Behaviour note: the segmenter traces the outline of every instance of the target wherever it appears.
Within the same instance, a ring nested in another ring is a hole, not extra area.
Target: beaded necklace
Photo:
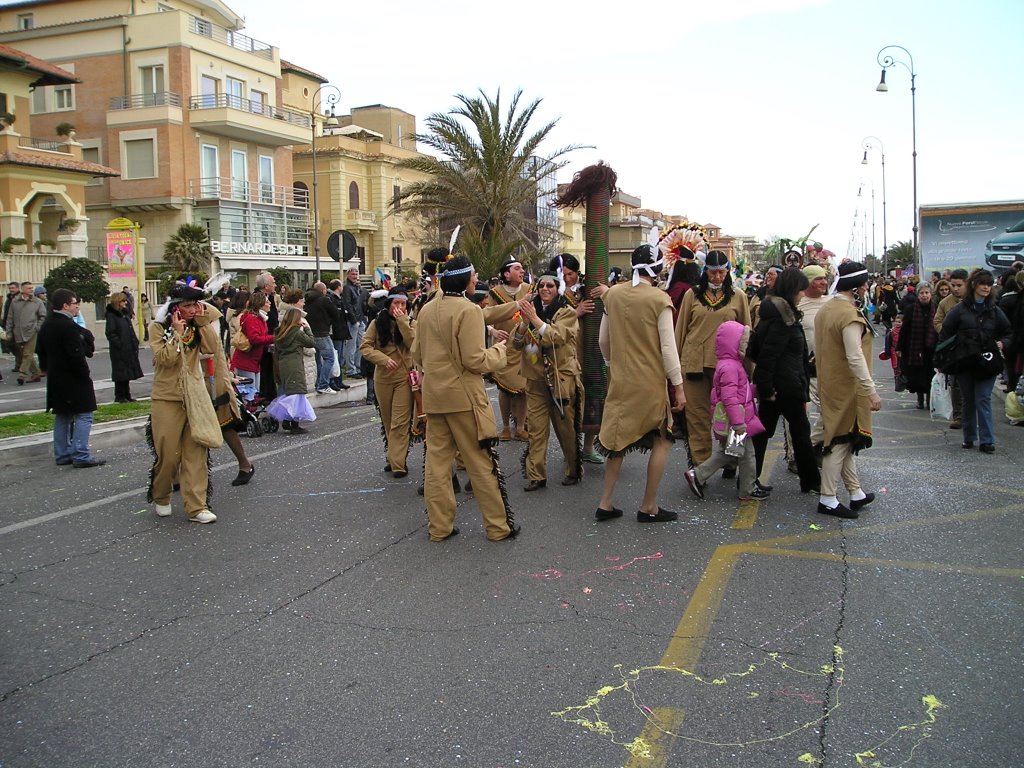
[[[708,308],[715,309],[726,300],[726,294],[724,290],[720,290],[716,292],[709,288],[702,294],[703,302]]]

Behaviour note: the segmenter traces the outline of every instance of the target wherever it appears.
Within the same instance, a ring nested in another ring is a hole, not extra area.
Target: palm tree
[[[164,256],[165,262],[172,266],[175,271],[188,273],[197,272],[209,272],[211,268],[212,252],[208,235],[206,229],[200,225],[186,223],[181,225],[166,243],[164,249]]]
[[[908,241],[899,241],[889,246],[886,252],[886,259],[888,268],[904,268],[916,262],[916,255],[913,245]]]
[[[568,145],[543,158],[537,156],[541,145],[558,123],[556,118],[531,133],[530,124],[540,103],[540,98],[520,108],[521,90],[515,93],[506,112],[502,112],[500,93],[493,99],[481,91],[479,97],[455,96],[460,104],[446,114],[436,113],[426,118],[427,133],[416,135],[415,140],[439,156],[419,156],[401,161],[398,166],[416,171],[428,177],[405,187],[397,202],[402,214],[416,214],[431,222],[438,232],[450,232],[459,223],[463,227],[458,250],[472,259],[481,275],[493,275],[501,261],[514,252],[522,258],[536,252],[537,244],[558,231],[537,221],[536,210],[542,184],[568,162],[562,157],[579,146]]]

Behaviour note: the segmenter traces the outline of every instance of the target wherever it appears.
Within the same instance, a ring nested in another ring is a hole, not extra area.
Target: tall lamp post
[[[320,225],[318,203],[318,188],[316,158],[316,145],[317,109],[319,105],[321,113],[319,116],[324,118],[324,126],[338,126],[338,121],[335,115],[335,106],[340,99],[341,92],[335,85],[323,84],[311,95],[310,115],[311,125],[312,169],[312,191],[313,225],[312,237],[314,245],[316,282],[321,282],[320,247]],[[323,115],[323,105],[325,101],[329,108],[329,114]],[[323,90],[325,93],[318,106],[317,100]]]
[[[887,274],[887,225],[886,202],[885,159],[884,146],[879,138],[872,136],[868,136],[863,139],[862,144],[864,151],[863,158],[861,162],[862,165],[868,165],[868,151],[873,150],[879,151],[881,156],[881,168],[883,223],[883,254],[882,258],[883,270],[883,274]]]
[[[881,92],[888,92],[888,87],[885,80],[887,69],[898,64],[907,69],[910,74],[911,80],[912,122],[912,150],[913,214],[913,243],[915,263],[919,262],[917,183],[916,121],[916,75],[912,56],[906,48],[896,45],[892,45],[881,48],[876,57],[878,63],[882,68],[880,81],[875,90]],[[887,52],[892,49],[896,49],[905,53],[909,63],[896,58]]]
[[[873,256],[877,259],[876,242],[876,233],[875,220],[876,222],[875,192],[872,179],[866,177],[862,177],[859,181],[858,197],[862,197],[862,189],[865,182],[869,184],[871,188],[871,251]],[[865,230],[865,241],[866,239],[866,228]]]

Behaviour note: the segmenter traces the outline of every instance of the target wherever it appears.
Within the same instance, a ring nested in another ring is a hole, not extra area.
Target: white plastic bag
[[[946,381],[946,376],[940,373],[936,373],[931,382],[930,399],[930,411],[932,419],[937,419],[950,420],[952,416],[952,403],[950,391]]]
[[[341,370],[339,356],[335,349],[335,353],[333,357],[333,362],[331,370],[331,378],[337,378],[341,376]]]
[[[1024,423],[1024,406],[1015,391],[1007,394],[1005,402],[1005,414],[1011,425],[1015,426]]]

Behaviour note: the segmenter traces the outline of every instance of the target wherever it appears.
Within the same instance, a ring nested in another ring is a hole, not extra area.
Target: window
[[[19,14],[17,17],[17,28],[20,30],[28,30],[34,28],[34,18],[32,13],[28,13],[26,14]]]
[[[128,139],[122,141],[124,164],[122,170],[122,179],[139,179],[156,177],[155,138],[143,138],[141,139]]]
[[[68,111],[74,109],[72,86],[68,85],[65,86],[59,86],[54,88],[54,103],[53,105],[54,111]]]
[[[7,93],[0,93],[0,113],[7,113],[8,110],[7,105]]]
[[[83,146],[82,151],[82,157],[83,161],[99,164],[101,163],[100,150],[99,146]],[[104,182],[102,177],[94,177],[87,182],[87,186],[95,186],[100,185]]]
[[[47,111],[46,102],[46,90],[42,87],[36,87],[32,90],[31,99],[31,113],[36,114],[44,113]]]
[[[213,32],[212,24],[209,20],[193,17],[194,30],[198,34],[212,38]]]
[[[200,185],[202,198],[214,198],[219,197],[219,168],[218,149],[217,145],[203,144],[201,148],[201,174]]]
[[[349,186],[349,208],[352,210],[359,210],[359,189],[357,183],[353,181]]]
[[[401,187],[397,185],[393,185],[393,202],[392,206],[394,211],[397,212],[401,210]]]
[[[164,69],[162,65],[147,66],[140,67],[141,83],[141,93],[148,97],[145,101],[145,105],[154,105],[158,102],[151,97],[165,92]]]
[[[392,246],[392,259],[397,265],[401,262],[403,257],[402,254],[402,246]]]
[[[228,77],[226,81],[227,105],[235,109],[242,109],[242,105],[244,89],[244,83],[240,80],[234,78]]]
[[[247,155],[245,151],[241,150],[232,150],[231,155],[231,189],[232,198],[242,200],[247,199]]]
[[[308,208],[310,197],[308,187],[304,182],[298,181],[293,183],[293,191],[294,205],[297,207]]]
[[[267,106],[267,94],[256,90],[250,90],[250,108],[253,113],[268,115]]]
[[[260,202],[272,204],[275,202],[274,197],[274,179],[273,156],[259,155],[259,174]]]
[[[200,92],[201,96],[200,103],[202,107],[207,108],[215,107],[217,104],[217,97],[219,90],[220,83],[218,79],[202,74],[200,82]]]

